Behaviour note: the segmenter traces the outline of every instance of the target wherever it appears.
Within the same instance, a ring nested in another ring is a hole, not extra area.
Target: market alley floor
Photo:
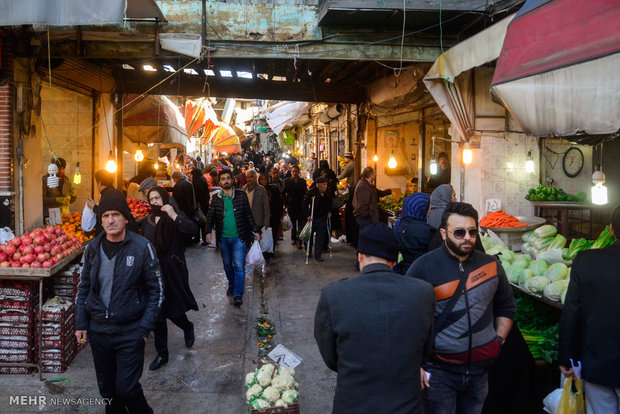
[[[247,413],[244,384],[245,373],[257,367],[258,353],[254,328],[256,318],[263,313],[273,322],[276,331],[274,345],[281,343],[304,360],[296,369],[296,379],[300,386],[300,408],[302,413],[319,414],[330,412],[335,388],[335,374],[325,367],[313,337],[313,319],[321,288],[331,282],[354,275],[354,249],[343,243],[333,243],[333,256],[324,254],[325,262],[319,263],[312,259],[305,265],[305,252],[290,245],[289,233],[285,233],[285,239],[279,243],[273,263],[262,271],[247,271],[244,305],[240,309],[233,307],[225,294],[227,286],[220,255],[215,249],[203,247],[191,247],[186,252],[192,289],[201,311],[188,313],[188,318],[195,323],[196,341],[192,349],[184,348],[182,331],[169,322],[169,362],[157,372],[148,371],[148,366],[155,356],[152,334],[146,346],[144,370],[141,382],[147,399],[156,413],[201,413],[228,414]],[[75,400],[74,405],[54,406],[9,406],[9,396],[22,395],[43,395],[49,398],[99,398],[90,346],[79,354],[64,374],[44,374],[44,382],[39,381],[37,375],[0,375],[0,413],[50,412],[55,413],[104,413],[104,407],[80,404]],[[49,382],[62,377],[63,381]]]

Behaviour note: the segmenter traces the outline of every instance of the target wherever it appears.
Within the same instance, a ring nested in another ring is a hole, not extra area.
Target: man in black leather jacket
[[[131,214],[121,193],[111,193],[109,197],[104,198],[99,205],[104,232],[100,234],[87,246],[76,301],[76,335],[78,342],[82,343],[90,339],[98,385],[102,397],[111,399],[110,405],[106,407],[106,413],[153,413],[146,400],[139,382],[143,368],[145,343],[155,321],[163,300],[163,293],[160,270],[155,250],[148,240],[125,229]]]

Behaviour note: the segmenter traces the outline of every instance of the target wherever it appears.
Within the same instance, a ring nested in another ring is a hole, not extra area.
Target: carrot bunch
[[[499,228],[508,228],[523,227],[528,226],[528,224],[520,222],[517,218],[500,210],[493,212],[489,213],[484,217],[480,221],[480,225],[484,227]]]

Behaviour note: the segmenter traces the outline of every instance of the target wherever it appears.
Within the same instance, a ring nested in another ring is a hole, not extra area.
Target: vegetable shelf
[[[563,304],[559,301],[555,301],[548,299],[545,297],[541,295],[535,294],[532,293],[527,291],[519,286],[512,283],[510,283],[510,284],[514,290],[526,295],[527,295],[541,302],[558,309],[563,309]]]

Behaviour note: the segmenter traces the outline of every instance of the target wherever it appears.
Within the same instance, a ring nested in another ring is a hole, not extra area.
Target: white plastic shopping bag
[[[14,233],[12,231],[9,227],[4,227],[6,228],[0,228],[0,244],[6,244],[15,237]]]
[[[262,230],[262,232],[260,242],[261,247],[263,252],[273,253],[273,240],[272,231],[271,227],[267,227],[266,229]]]
[[[85,204],[83,209],[81,223],[81,227],[84,232],[89,232],[95,227],[96,223],[96,216],[93,210],[91,209]]]
[[[247,254],[246,259],[246,265],[251,266],[255,266],[260,265],[264,263],[264,259],[259,241],[255,240]]]
[[[290,230],[292,227],[292,222],[288,214],[286,214],[282,219],[282,231],[285,231],[283,232]]]

